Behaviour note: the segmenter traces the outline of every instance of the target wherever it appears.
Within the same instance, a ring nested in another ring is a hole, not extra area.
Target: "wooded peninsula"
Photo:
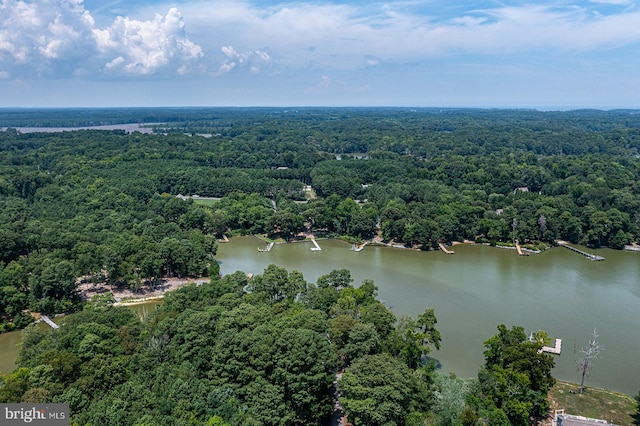
[[[458,240],[504,246],[519,244],[535,253],[563,241],[599,248],[634,249],[640,237],[640,112],[634,110],[545,112],[530,110],[367,108],[126,108],[118,109],[0,109],[0,332],[27,327],[37,314],[73,313],[55,334],[28,326],[17,370],[0,378],[0,402],[69,402],[75,425],[245,424],[250,425],[313,424],[330,423],[338,399],[351,424],[526,425],[547,415],[553,357],[538,350],[548,341],[544,331],[528,338],[521,327],[498,326],[498,333],[485,342],[485,363],[475,380],[439,374],[429,354],[441,344],[434,310],[428,308],[416,318],[398,318],[376,298],[376,285],[369,279],[355,287],[348,270],[335,270],[309,284],[300,273],[273,265],[253,278],[241,272],[220,278],[215,256],[219,239],[256,233],[269,241],[292,241],[312,234],[341,238],[357,244],[374,242],[427,250]],[[103,285],[140,291],[156,288],[162,278],[211,278],[167,294],[161,308],[143,322],[107,294],[85,301],[80,286]],[[138,123],[144,131],[86,129],[58,131],[54,128],[114,125]],[[22,127],[50,127],[49,131],[27,132]]]

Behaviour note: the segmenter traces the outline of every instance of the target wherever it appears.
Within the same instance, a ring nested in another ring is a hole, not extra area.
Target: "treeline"
[[[107,281],[112,285],[138,288],[155,285],[160,276],[217,275],[214,237],[227,233],[257,233],[290,239],[305,230],[363,240],[379,235],[385,240],[429,250],[440,242],[467,239],[503,245],[517,240],[535,247],[552,244],[558,239],[595,246],[621,247],[640,238],[640,114],[629,111],[597,111],[551,112],[494,110],[312,109],[177,109],[165,109],[1,111],[0,120],[39,120],[68,125],[67,119],[83,125],[93,116],[101,122],[158,119],[166,135],[83,130],[69,132],[20,134],[12,128],[0,132],[0,316],[3,330],[24,326],[31,318],[27,310],[51,314],[79,309],[78,282]],[[221,198],[219,202],[205,205],[175,197],[179,194]]]
[[[95,297],[81,312],[69,316],[59,330],[43,330],[33,327],[27,329],[15,372],[0,377],[0,402],[69,403],[72,425],[307,425],[330,424],[337,395],[351,425],[405,424],[410,425],[529,425],[530,419],[544,417],[548,411],[547,391],[554,382],[550,374],[554,358],[539,351],[546,336],[538,332],[530,342],[520,327],[498,326],[498,333],[485,342],[485,362],[476,379],[463,380],[436,372],[435,352],[442,343],[434,310],[428,309],[416,317],[398,318],[376,298],[377,287],[367,279],[355,288],[348,270],[335,270],[319,278],[316,283],[308,283],[300,273],[271,265],[261,274],[250,279],[240,271],[197,286],[193,284],[166,295],[163,303],[153,314],[140,320],[128,308],[115,308],[110,294]]]

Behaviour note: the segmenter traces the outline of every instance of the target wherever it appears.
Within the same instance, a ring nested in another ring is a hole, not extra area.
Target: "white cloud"
[[[147,21],[132,20],[128,18],[118,17],[110,27],[104,30],[94,29],[94,34],[97,44],[100,59],[109,61],[105,65],[105,70],[131,75],[146,75],[155,73],[164,69],[176,72],[187,63],[199,59],[203,54],[202,49],[185,36],[184,23],[180,12],[172,7],[164,17],[157,13],[153,20]]]
[[[172,7],[165,16],[157,15],[151,20],[144,21],[118,17],[109,27],[102,29],[97,27],[91,13],[85,9],[83,0],[0,0],[0,72],[6,75],[25,77],[67,77],[71,75],[95,75],[104,74],[145,75],[162,72],[185,73],[190,65],[203,56],[202,49],[186,36],[182,17],[179,11]]]
[[[253,73],[259,73],[263,66],[269,65],[271,62],[271,58],[268,53],[260,50],[250,51],[241,53],[231,46],[222,46],[220,51],[225,55],[225,59],[218,69],[217,75],[221,75],[230,72],[238,67],[245,66]]]
[[[93,21],[90,15],[84,10],[80,1],[68,0],[58,0],[57,4],[43,1],[29,2],[18,0],[0,0],[0,71],[11,74],[16,70],[21,74],[47,74],[59,67],[66,68],[69,63],[80,61],[86,51],[92,49],[91,28]]]
[[[602,14],[597,5],[583,1],[572,3],[564,2],[525,3],[508,1],[494,8],[477,9],[478,2],[469,2],[469,9],[461,11],[465,3],[458,2],[455,15],[442,15],[439,9],[446,9],[450,2],[403,2],[369,3],[359,5],[306,2],[277,3],[264,6],[238,1],[223,1],[213,2],[191,2],[183,7],[183,11],[195,33],[204,34],[214,27],[216,36],[211,41],[243,47],[242,52],[254,49],[268,50],[276,67],[352,69],[369,64],[372,56],[385,63],[418,62],[451,55],[470,54],[504,55],[509,53],[538,52],[543,51],[553,54],[563,54],[569,51],[581,52],[598,49],[607,49],[640,43],[640,13],[633,7],[622,9],[615,13]],[[611,4],[623,4],[628,0],[594,0]]]
[[[305,93],[314,95],[333,94],[340,93],[341,95],[348,94],[357,94],[369,91],[370,89],[369,85],[364,85],[360,83],[351,83],[342,79],[334,79],[327,75],[322,75],[319,80],[312,86],[305,88]]]
[[[624,6],[632,4],[632,0],[590,0],[591,3],[602,4],[619,5]]]
[[[640,42],[640,14],[637,3],[630,0],[574,0],[531,2],[508,0],[502,2],[433,0],[427,2],[418,0],[334,4],[329,1],[258,2],[253,0],[186,0],[178,2],[180,11],[171,3],[108,1],[89,11],[82,0],[0,0],[0,78],[79,75],[98,78],[161,75],[185,75],[208,70],[213,75],[235,74],[290,75],[297,70],[309,75],[345,76],[348,71],[421,63],[469,54],[499,58],[512,54],[544,53],[546,59],[574,52],[612,51],[623,46],[637,46]],[[331,82],[323,81],[314,90],[338,86],[339,76]],[[499,4],[489,8],[479,8],[479,4]],[[122,16],[113,19],[114,6]]]

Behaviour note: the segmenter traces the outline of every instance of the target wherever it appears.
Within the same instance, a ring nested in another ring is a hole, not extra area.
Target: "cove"
[[[461,377],[475,376],[483,361],[483,342],[496,333],[497,324],[520,325],[528,332],[541,329],[562,340],[562,354],[555,357],[554,378],[579,383],[575,361],[580,359],[580,349],[585,346],[595,326],[603,349],[586,381],[587,386],[599,387],[634,395],[640,390],[640,356],[640,253],[601,249],[594,252],[605,257],[604,262],[594,262],[566,249],[558,247],[537,255],[519,258],[514,251],[484,246],[459,245],[454,247],[456,255],[446,255],[440,251],[429,252],[369,246],[357,253],[349,250],[350,244],[335,240],[319,240],[322,251],[311,251],[312,243],[277,244],[270,252],[257,252],[265,244],[254,237],[234,237],[229,243],[219,244],[217,259],[224,275],[238,270],[259,275],[271,263],[302,272],[307,281],[315,282],[318,277],[335,269],[349,269],[356,285],[366,279],[373,279],[379,290],[379,297],[398,315],[419,315],[426,308],[434,308],[442,338],[442,349],[431,354],[441,362],[443,372],[452,372]],[[13,370],[21,339],[21,331],[0,334],[0,371],[5,373]],[[160,301],[130,306],[140,317],[149,314]]]
[[[18,356],[22,339],[22,331],[20,330],[0,334],[0,373],[9,373],[16,367],[15,362]],[[144,303],[127,306],[137,314],[141,319],[150,314],[162,301],[153,300]],[[46,330],[52,330],[44,322],[39,322],[36,327]],[[53,319],[57,322],[60,322],[61,317]]]
[[[254,237],[235,237],[228,243],[219,245],[217,257],[223,275],[239,270],[247,273],[260,274],[270,263],[302,272],[307,281],[315,282],[318,277],[335,269],[349,269],[356,285],[366,279],[373,279],[379,290],[379,296],[398,316],[405,315],[417,316],[427,308],[434,308],[442,338],[442,349],[431,354],[441,362],[443,372],[452,372],[461,377],[475,376],[483,361],[483,342],[496,333],[498,324],[523,326],[526,332],[544,330],[552,337],[562,339],[562,354],[556,357],[555,378],[579,383],[576,362],[581,358],[580,349],[586,346],[595,327],[603,349],[585,384],[635,395],[640,389],[640,377],[634,373],[640,371],[640,253],[601,249],[594,252],[605,257],[605,261],[595,262],[564,248],[558,247],[536,255],[521,257],[514,251],[479,245],[456,245],[454,255],[446,255],[440,251],[426,252],[394,248],[367,246],[360,252],[350,251],[350,244],[335,240],[318,240],[322,251],[311,251],[311,242],[276,245],[270,252],[258,252],[265,244]]]

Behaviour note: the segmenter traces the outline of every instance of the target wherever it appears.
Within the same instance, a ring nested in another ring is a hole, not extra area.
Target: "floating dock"
[[[258,248],[258,251],[261,252],[270,252],[273,247],[275,243],[273,242],[269,242],[266,247],[267,248]]]
[[[547,346],[543,346],[541,350],[543,352],[545,352],[559,355],[561,352],[561,347],[562,343],[561,339],[555,339],[555,343],[554,347]]]
[[[454,254],[456,253],[452,250],[447,249],[443,243],[439,243],[439,246],[442,251],[446,254]]]
[[[311,238],[311,242],[313,243],[314,247],[311,247],[310,250],[313,251],[321,251],[321,247],[320,247],[315,239],[316,238]]]
[[[606,259],[603,256],[595,255],[581,250],[569,245],[565,242],[558,242],[559,246],[561,246],[583,255],[589,259],[589,260],[596,261],[602,261]]]

